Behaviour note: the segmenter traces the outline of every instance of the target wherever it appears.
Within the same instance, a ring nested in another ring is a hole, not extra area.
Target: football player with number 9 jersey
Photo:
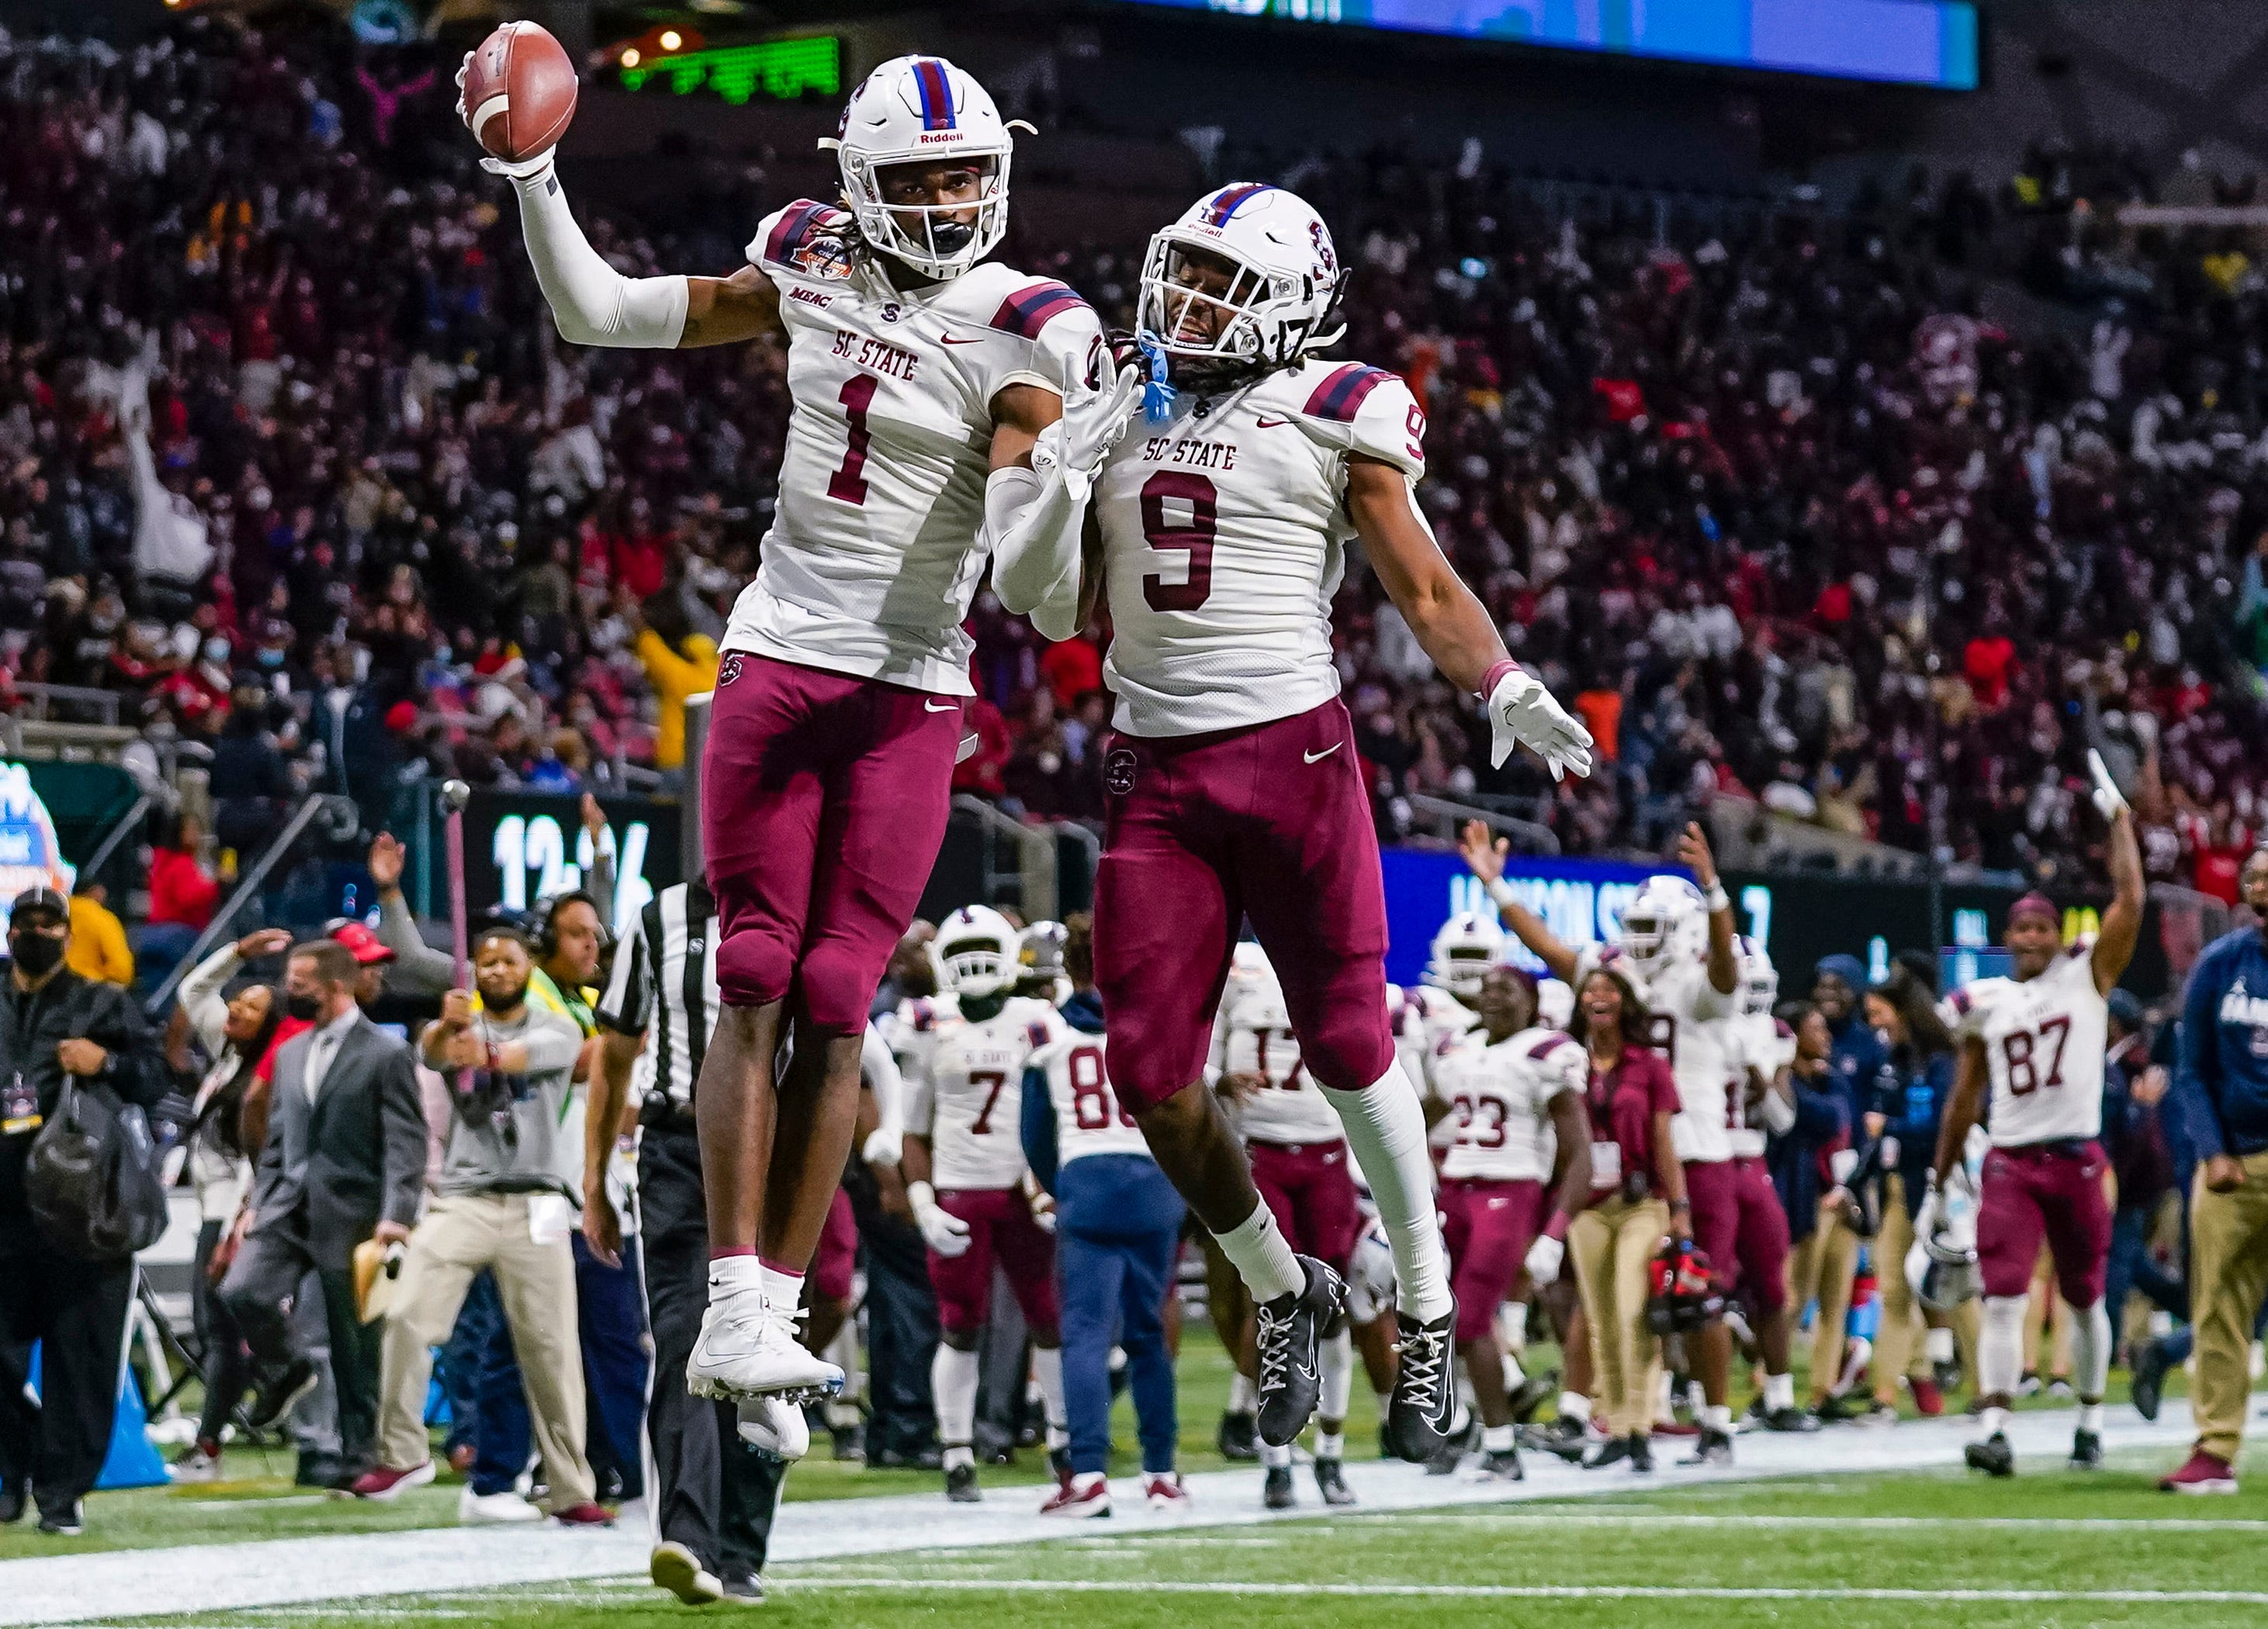
[[[1402,1356],[1387,1433],[1403,1458],[1427,1460],[1445,1441],[1453,1413],[1453,1304],[1435,1216],[1422,1109],[1395,1057],[1385,1003],[1385,912],[1370,795],[1332,658],[1329,608],[1355,540],[1424,648],[1455,685],[1485,701],[1498,762],[1524,742],[1557,774],[1589,771],[1589,735],[1507,656],[1494,622],[1438,549],[1413,496],[1425,468],[1423,408],[1393,373],[1317,354],[1336,341],[1343,274],[1327,225],[1308,203],[1278,187],[1241,182],[1216,189],[1152,239],[1140,283],[1138,339],[1151,370],[1145,414],[1103,464],[1096,490],[1086,593],[1107,592],[1115,631],[1107,671],[1119,705],[1104,758],[1108,836],[1096,885],[1098,978],[1111,1021],[1111,1072],[1160,1162],[1251,1288],[1258,1308],[1262,1438],[1285,1446],[1314,1410],[1317,1341],[1343,1300],[1336,1273],[1293,1252],[1253,1183],[1244,1155],[1201,1077],[1211,1019],[1246,917],[1275,964],[1305,1065],[1340,1115],[1396,1256]]]
[[[2030,1283],[2043,1239],[2052,1257],[2063,1316],[2072,1332],[2073,1379],[2081,1406],[2071,1462],[2082,1469],[2101,1463],[2102,1401],[2114,1333],[2103,1295],[2113,1221],[2103,1187],[2107,1160],[2099,1140],[2108,1028],[2108,994],[2124,973],[2139,935],[2145,880],[2131,813],[2098,756],[2090,753],[2097,807],[2110,822],[2109,854],[2114,896],[2094,940],[2063,946],[2060,911],[2043,896],[2029,893],[2012,905],[2003,934],[2013,976],[1981,979],[1951,993],[1942,1011],[1959,1049],[1955,1084],[1941,1124],[1931,1187],[1916,1220],[1917,1231],[1931,1237],[1938,1227],[1937,1193],[1956,1178],[1970,1133],[1991,1100],[1986,1126],[1992,1144],[1981,1176],[1976,1235],[1984,1297],[1978,1345],[1978,1386],[1985,1437],[1966,1449],[1969,1465],[1999,1478],[2014,1474],[2014,1456],[2003,1429],[2022,1367],[2022,1333]]]

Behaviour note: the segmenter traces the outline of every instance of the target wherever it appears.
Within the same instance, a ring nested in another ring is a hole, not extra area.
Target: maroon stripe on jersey
[[[767,239],[763,254],[766,260],[785,265],[792,250],[800,245],[813,224],[827,207],[810,200],[800,200],[790,205],[784,211]]]
[[[1369,393],[1395,376],[1387,372],[1359,364],[1350,364],[1329,374],[1314,390],[1303,410],[1307,416],[1337,422],[1352,422]]]
[[[1085,306],[1086,302],[1071,290],[1059,283],[1043,281],[1008,297],[987,326],[1029,341],[1035,341],[1047,323],[1067,311]]]
[[[1531,1060],[1541,1060],[1560,1047],[1574,1044],[1570,1037],[1562,1034],[1553,1034],[1534,1046],[1529,1054]]]
[[[1950,1000],[1956,1013],[1965,1016],[1972,1010],[1973,999],[1966,988],[1960,988],[1952,992]]]

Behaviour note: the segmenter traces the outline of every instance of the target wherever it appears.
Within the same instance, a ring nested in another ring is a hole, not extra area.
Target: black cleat
[[[1507,1400],[1513,1424],[1527,1425],[1543,1404],[1550,1400],[1558,1390],[1559,1372],[1554,1368],[1539,1376],[1530,1376],[1508,1395]]]
[[[2097,1470],[2102,1467],[2104,1453],[2102,1439],[2098,1433],[2081,1427],[2075,1432],[2069,1463],[2073,1470]]]
[[[1440,1316],[1422,1323],[1407,1314],[1397,1314],[1399,1359],[1388,1416],[1389,1440],[1401,1457],[1408,1463],[1427,1463],[1441,1451],[1452,1433],[1455,1404],[1454,1379],[1455,1309],[1454,1304]]]
[[[1734,1443],[1730,1434],[1705,1426],[1698,1439],[1694,1451],[1679,1462],[1685,1465],[1728,1467],[1734,1463]]]
[[[1629,1462],[1633,1473],[1650,1474],[1653,1469],[1650,1437],[1634,1433],[1629,1440]]]
[[[1631,1456],[1631,1445],[1642,1439],[1632,1437],[1611,1437],[1601,1442],[1581,1461],[1582,1468],[1588,1471],[1603,1469],[1628,1461]]]
[[[1469,1418],[1462,1427],[1453,1429],[1443,1440],[1441,1446],[1425,1463],[1428,1476],[1449,1476],[1455,1472],[1468,1451],[1476,1446],[1481,1428],[1478,1419]]]
[[[732,1603],[746,1606],[756,1606],[764,1603],[765,1594],[759,1576],[753,1573],[727,1575],[722,1581],[724,1598]]]
[[[1580,1463],[1584,1458],[1587,1432],[1582,1422],[1563,1416],[1542,1426],[1527,1426],[1520,1428],[1518,1441],[1535,1451],[1548,1453],[1571,1463]]]
[[[1259,1445],[1255,1418],[1250,1412],[1224,1412],[1217,1434],[1217,1445],[1222,1458],[1233,1462],[1256,1462],[1259,1456]]]
[[[1266,1472],[1263,1492],[1263,1507],[1271,1510],[1288,1510],[1297,1507],[1292,1469],[1287,1465],[1269,1468]]]
[[[1516,1482],[1524,1480],[1524,1469],[1516,1448],[1486,1451],[1481,1460],[1468,1474],[1468,1479],[1476,1483]]]
[[[1792,1405],[1762,1412],[1756,1417],[1763,1428],[1775,1433],[1790,1434],[1811,1434],[1822,1430],[1822,1423],[1818,1418],[1806,1410]]]
[[[2145,1420],[2156,1421],[2161,1405],[2164,1379],[2170,1367],[2163,1347],[2156,1339],[2144,1342],[2134,1353],[2132,1364],[2131,1400],[2137,1411]]]
[[[261,1385],[256,1402],[247,1411],[247,1423],[254,1433],[264,1432],[275,1426],[298,1402],[318,1386],[321,1374],[312,1360],[297,1359]]]
[[[2011,1478],[2014,1473],[2014,1460],[2012,1448],[2003,1434],[1995,1431],[1986,1441],[1968,1444],[1964,1450],[1965,1462],[1970,1469],[1983,1471],[1997,1478]]]
[[[977,1485],[976,1467],[972,1464],[957,1464],[945,1471],[946,1495],[950,1502],[961,1503],[982,1502],[982,1494]]]
[[[1314,1478],[1324,1503],[1330,1507],[1347,1507],[1358,1503],[1355,1494],[1345,1483],[1341,1459],[1318,1457],[1314,1463]]]
[[[1843,1424],[1859,1418],[1865,1411],[1846,1396],[1830,1395],[1821,1401],[1814,1411],[1815,1417],[1821,1425]]]
[[[36,1530],[45,1536],[76,1537],[84,1535],[83,1502],[74,1500],[60,1510],[43,1512]]]
[[[1337,1273],[1321,1261],[1299,1257],[1307,1279],[1303,1292],[1258,1304],[1256,1308],[1260,1402],[1256,1422],[1259,1441],[1273,1447],[1289,1446],[1312,1418],[1320,1398],[1319,1349],[1322,1330],[1338,1316],[1344,1306],[1344,1287]]]

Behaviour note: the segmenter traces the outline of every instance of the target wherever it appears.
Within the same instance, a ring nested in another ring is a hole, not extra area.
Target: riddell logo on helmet
[[[924,132],[917,138],[919,144],[938,144],[956,143],[963,139],[963,133],[957,130],[939,132]]]

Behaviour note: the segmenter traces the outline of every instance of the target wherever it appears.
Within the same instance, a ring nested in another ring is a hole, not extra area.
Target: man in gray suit
[[[428,1133],[409,1049],[364,1019],[354,997],[360,969],[348,947],[328,940],[299,946],[289,959],[285,991],[289,1012],[313,1026],[281,1046],[274,1061],[265,1141],[256,1168],[251,1226],[220,1289],[261,1367],[288,1375],[277,1384],[284,1393],[304,1389],[302,1378],[291,1377],[290,1321],[294,1299],[308,1271],[316,1272],[324,1295],[346,1481],[373,1463],[380,1330],[357,1317],[351,1255],[362,1241],[404,1242],[416,1220],[424,1184]]]

